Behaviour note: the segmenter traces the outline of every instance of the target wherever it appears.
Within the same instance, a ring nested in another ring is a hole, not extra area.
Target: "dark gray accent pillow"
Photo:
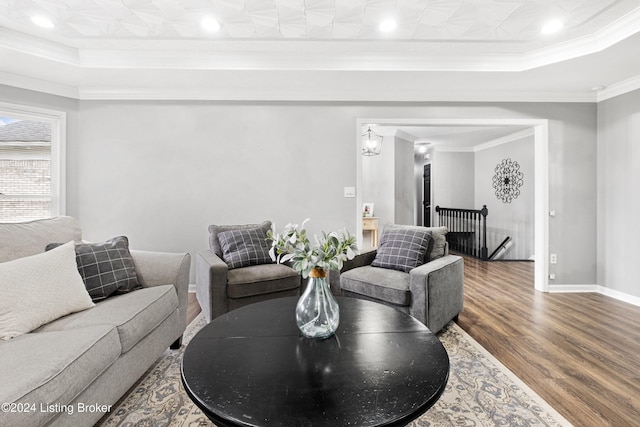
[[[446,235],[448,231],[447,227],[442,226],[438,227],[431,227],[413,226],[405,225],[387,224],[384,226],[384,230],[393,228],[398,229],[417,229],[429,231],[431,232],[431,238],[429,242],[429,246],[426,254],[425,263],[442,257],[445,255],[446,239]]]
[[[102,300],[114,294],[126,293],[140,288],[132,256],[129,251],[128,237],[118,236],[101,243],[84,243],[75,245],[77,267],[93,302]],[[60,245],[60,243],[53,243],[46,246],[47,251]]]
[[[397,270],[409,273],[414,268],[424,264],[427,250],[431,236],[431,232],[426,230],[412,229],[393,228],[389,229],[385,229],[382,234],[376,256],[371,265],[373,266]]]
[[[254,265],[272,263],[269,253],[270,247],[266,239],[266,230],[262,227],[257,227],[253,228],[246,228],[224,231],[217,234],[220,244],[222,252],[222,258],[230,269],[239,268]]]
[[[226,231],[239,229],[254,228],[262,228],[266,234],[271,227],[272,223],[268,220],[258,224],[230,225],[211,225],[208,227],[209,233],[209,242],[211,251],[219,257],[222,258],[222,251],[218,236],[219,233]]]

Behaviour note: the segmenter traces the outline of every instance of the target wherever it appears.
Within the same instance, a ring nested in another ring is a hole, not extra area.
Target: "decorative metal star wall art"
[[[523,184],[523,174],[520,170],[520,165],[509,158],[503,160],[494,168],[495,174],[493,177],[493,187],[495,190],[495,196],[504,203],[510,203],[520,195],[520,188]]]

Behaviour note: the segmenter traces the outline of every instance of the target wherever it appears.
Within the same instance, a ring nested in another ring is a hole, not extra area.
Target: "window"
[[[64,214],[64,173],[63,162],[65,126],[65,113],[0,103],[0,222],[17,222],[49,217]]]

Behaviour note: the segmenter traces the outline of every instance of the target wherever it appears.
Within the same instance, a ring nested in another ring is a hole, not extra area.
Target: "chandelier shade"
[[[381,150],[382,140],[383,142],[383,136],[373,132],[369,126],[367,131],[362,135],[362,155],[366,156],[370,156],[379,155]]]

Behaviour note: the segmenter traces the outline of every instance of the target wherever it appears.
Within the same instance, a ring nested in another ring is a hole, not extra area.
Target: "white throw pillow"
[[[75,247],[72,241],[50,251],[6,262],[0,264],[0,339],[7,340],[29,332],[56,319],[71,313],[84,310],[94,306],[77,269]]]

